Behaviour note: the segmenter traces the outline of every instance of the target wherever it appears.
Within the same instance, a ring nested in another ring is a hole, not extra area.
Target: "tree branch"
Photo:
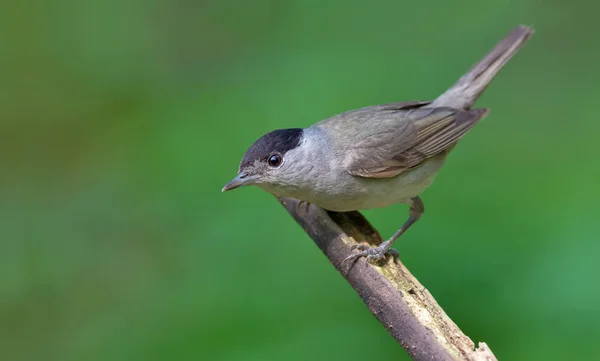
[[[280,202],[302,227],[355,290],[374,315],[415,361],[435,360],[454,361],[498,361],[485,343],[480,343],[476,350],[473,341],[462,332],[446,314],[433,297],[401,263],[387,262],[381,266],[367,265],[364,258],[341,265],[342,260],[351,253],[350,246],[359,242],[366,242],[373,246],[382,242],[380,235],[359,212],[342,213],[328,212],[314,205],[307,206],[294,199],[282,198]]]

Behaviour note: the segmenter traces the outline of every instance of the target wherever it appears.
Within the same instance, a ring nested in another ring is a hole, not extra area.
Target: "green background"
[[[477,105],[492,108],[492,113],[460,142],[432,187],[422,195],[428,212],[396,245],[403,260],[465,333],[475,340],[487,342],[500,360],[597,360],[600,316],[598,209],[600,166],[597,153],[600,128],[600,56],[598,4],[587,0],[455,1],[285,1],[279,0],[225,1],[62,0],[58,1],[4,1],[0,7],[0,361],[42,360],[322,360],[409,359],[403,349],[387,334],[345,281],[273,197],[254,187],[221,194],[221,187],[234,176],[244,151],[259,135],[276,128],[304,126],[349,109],[402,100],[431,99],[448,87],[512,28],[521,23],[535,26],[537,33],[501,73]],[[400,205],[364,212],[385,237],[395,231],[407,217],[407,207]]]

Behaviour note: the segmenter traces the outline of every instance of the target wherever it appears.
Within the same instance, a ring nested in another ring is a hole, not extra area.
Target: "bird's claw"
[[[372,247],[362,244],[356,244],[351,246],[351,250],[358,249],[360,252],[351,255],[347,257],[342,261],[342,266],[345,262],[358,259],[362,257],[367,257],[367,262],[371,260],[377,261],[388,258],[385,256],[391,256],[395,263],[400,255],[397,250],[390,248],[389,244],[385,243],[381,245],[376,247]]]
[[[300,200],[297,204],[297,207],[296,212],[299,213],[300,213],[300,211],[303,204],[305,207],[304,211],[306,212],[304,213],[308,213],[311,204],[308,202]]]
[[[371,247],[364,244],[359,243],[351,246],[351,250],[353,250],[357,249],[361,251],[364,251],[370,248],[372,248]]]

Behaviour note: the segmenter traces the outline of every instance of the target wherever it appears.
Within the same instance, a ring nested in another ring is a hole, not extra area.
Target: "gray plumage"
[[[431,184],[449,152],[463,136],[488,114],[488,109],[470,109],[498,72],[534,32],[529,28],[520,25],[514,30],[454,85],[433,101],[418,101],[397,103],[368,107],[343,113],[322,121],[306,129],[287,129],[274,131],[263,136],[248,150],[240,166],[238,177],[224,187],[224,191],[244,185],[254,184],[275,195],[296,198],[332,211],[348,211],[382,207],[398,203],[405,203],[411,206],[410,218],[392,238],[376,248],[359,247],[362,251],[348,258],[363,256],[378,259],[390,252],[389,245],[423,214],[423,205],[418,196]]]

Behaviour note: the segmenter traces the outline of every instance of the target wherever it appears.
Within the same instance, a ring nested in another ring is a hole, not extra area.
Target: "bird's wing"
[[[345,139],[340,150],[344,150],[342,166],[352,175],[370,178],[391,178],[420,165],[427,159],[451,147],[482,118],[487,114],[488,109],[460,110],[446,107],[434,108],[421,108],[422,104],[416,103],[399,103],[361,109],[343,114],[328,121],[327,127],[339,134],[347,134],[347,129],[354,129],[353,134]]]

